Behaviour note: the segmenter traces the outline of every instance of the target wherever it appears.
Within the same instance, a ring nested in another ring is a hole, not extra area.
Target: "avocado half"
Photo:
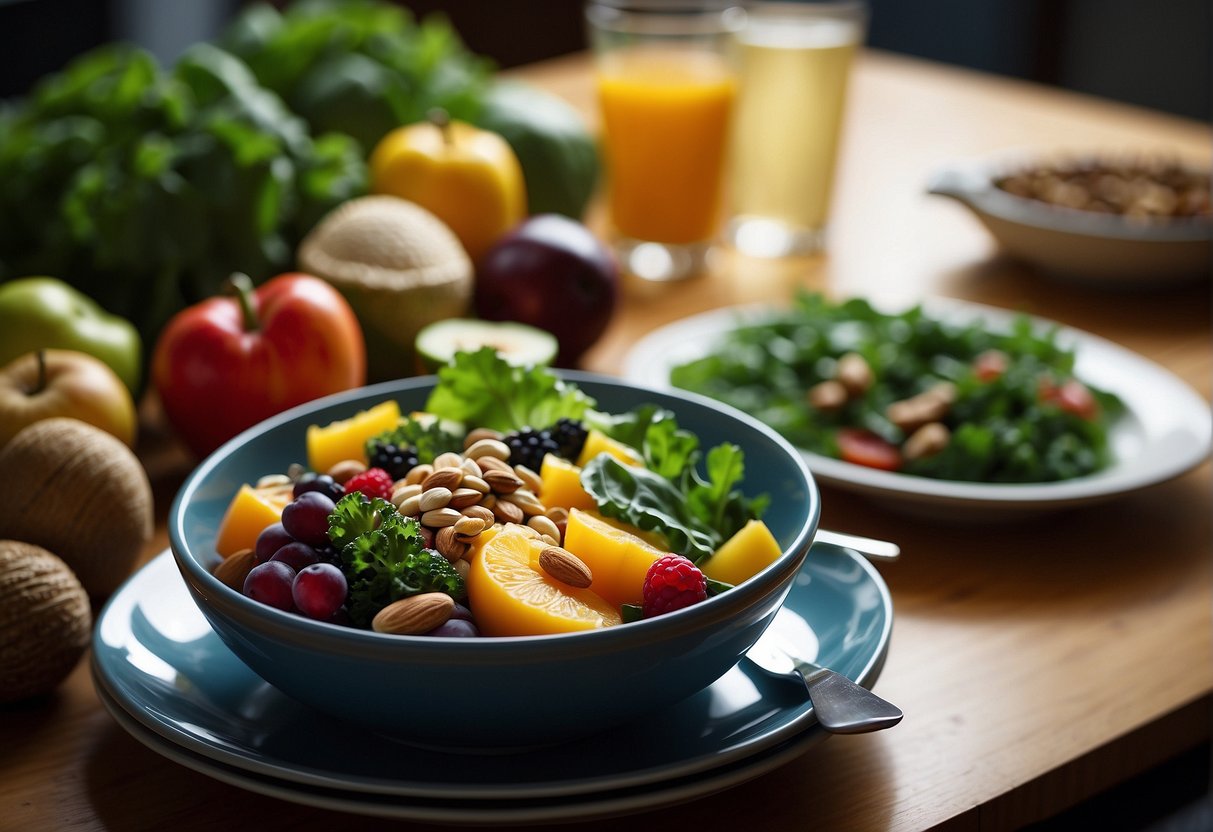
[[[485,346],[493,347],[505,361],[512,364],[550,366],[558,353],[558,342],[554,335],[536,327],[516,322],[494,322],[468,318],[451,318],[432,323],[422,328],[416,337],[415,350],[420,372],[433,373],[450,362],[456,353],[462,351],[475,351]]]

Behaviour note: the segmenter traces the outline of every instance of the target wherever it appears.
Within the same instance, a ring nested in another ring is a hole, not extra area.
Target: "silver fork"
[[[903,713],[900,709],[841,674],[798,656],[795,648],[772,628],[768,629],[755,645],[745,655],[755,666],[772,675],[801,681],[807,690],[819,724],[830,733],[850,734],[871,732],[891,727],[901,721]]]

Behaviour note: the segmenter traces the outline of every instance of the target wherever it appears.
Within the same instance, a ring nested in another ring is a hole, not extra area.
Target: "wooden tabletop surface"
[[[889,657],[875,690],[905,709],[904,722],[879,734],[832,738],[775,771],[723,793],[629,818],[628,829],[719,828],[738,822],[753,830],[816,828],[824,830],[1010,829],[1052,815],[1209,737],[1213,687],[1213,544],[1210,465],[1107,505],[994,527],[922,521],[835,489],[823,488],[824,525],[898,542],[903,558],[880,568],[894,599],[895,619]],[[914,60],[867,52],[853,78],[829,254],[784,261],[757,261],[723,252],[711,273],[679,285],[645,286],[632,283],[609,332],[584,362],[588,369],[616,374],[632,342],[656,326],[695,312],[740,302],[785,299],[796,286],[907,302],[938,294],[1028,311],[1104,336],[1171,369],[1208,401],[1213,373],[1209,283],[1154,292],[1101,292],[1048,280],[998,255],[993,241],[963,208],[924,191],[930,173],[946,162],[1010,148],[1151,149],[1208,162],[1211,135],[1206,126],[1162,114]],[[127,735],[99,705],[84,661],[50,699],[0,710],[0,829],[141,830],[391,828],[427,827],[312,809],[235,788],[166,760]],[[149,419],[141,449],[156,488],[160,518],[191,462]],[[592,113],[588,63],[574,56],[519,72]],[[569,828],[614,831],[620,821],[597,821]],[[147,557],[165,547],[162,523]]]

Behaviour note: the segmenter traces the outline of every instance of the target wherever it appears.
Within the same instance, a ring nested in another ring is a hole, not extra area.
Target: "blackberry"
[[[576,460],[580,455],[585,444],[588,432],[584,425],[578,420],[567,418],[560,418],[550,430],[552,436],[560,447],[559,455],[569,460]]]
[[[588,433],[580,421],[562,417],[553,427],[537,430],[527,428],[506,436],[503,440],[511,450],[510,464],[521,464],[538,473],[542,465],[543,457],[549,452],[573,461],[580,455]]]
[[[386,471],[393,480],[399,480],[405,477],[411,469],[417,465],[419,461],[416,449],[410,446],[401,447],[391,443],[375,441],[369,459],[369,468],[381,468]]]
[[[514,465],[522,465],[536,472],[540,470],[544,456],[548,453],[561,454],[561,448],[548,429],[538,431],[528,428],[506,436],[502,439],[510,449],[509,464]]]

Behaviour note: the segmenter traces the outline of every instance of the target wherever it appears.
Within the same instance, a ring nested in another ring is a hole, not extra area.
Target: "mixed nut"
[[[1057,164],[1043,164],[1021,170],[996,180],[997,187],[1011,194],[1065,208],[1116,215],[1137,219],[1211,218],[1210,179],[1208,172],[1198,172],[1171,162],[1136,160],[1112,161],[1087,160]]]

